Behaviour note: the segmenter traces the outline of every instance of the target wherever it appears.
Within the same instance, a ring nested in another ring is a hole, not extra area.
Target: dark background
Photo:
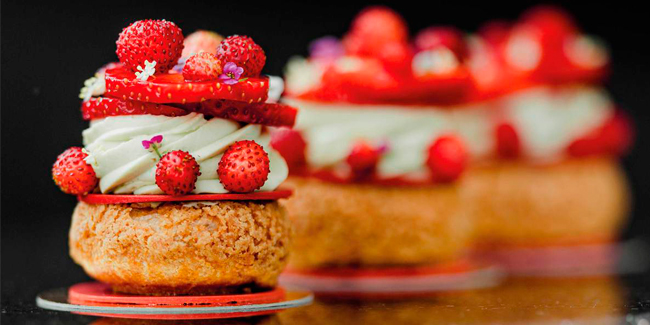
[[[279,75],[288,58],[296,54],[305,55],[308,42],[314,38],[330,34],[339,36],[345,32],[352,18],[367,3],[318,1],[291,2],[267,1],[263,4],[240,1],[209,1],[193,4],[183,0],[172,4],[102,1],[33,3],[16,0],[2,3],[2,65],[1,210],[2,304],[20,301],[31,303],[37,292],[48,288],[65,286],[87,279],[83,271],[72,262],[67,253],[67,229],[76,199],[59,191],[51,179],[50,168],[57,155],[70,146],[81,145],[81,132],[88,124],[80,118],[78,94],[84,80],[105,63],[116,60],[115,42],[121,29],[136,20],[149,18],[175,21],[187,34],[199,28],[214,30],[225,36],[237,33],[252,36],[265,50],[268,57],[265,73]],[[645,185],[649,180],[650,155],[644,144],[649,140],[650,67],[648,15],[637,3],[617,3],[562,4],[588,33],[600,36],[610,44],[613,58],[613,73],[607,86],[618,103],[630,113],[636,122],[638,134],[635,150],[623,161],[631,179],[635,200],[632,222],[625,238],[648,236],[649,190]],[[430,25],[451,24],[467,31],[475,31],[481,23],[497,18],[512,20],[536,2],[521,1],[507,5],[492,1],[470,3],[463,1],[425,2],[396,1],[386,3],[401,13],[410,24],[411,34]]]

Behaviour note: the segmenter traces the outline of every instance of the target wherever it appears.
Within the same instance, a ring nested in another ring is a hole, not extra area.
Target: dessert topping
[[[192,56],[187,60],[182,70],[183,77],[187,81],[205,81],[216,80],[222,72],[222,63],[214,54],[207,52],[200,52]]]
[[[183,105],[182,107],[188,110],[202,113],[206,115],[245,123],[266,125],[267,126],[293,126],[297,115],[297,109],[286,104],[274,103],[249,103],[237,101],[223,100],[207,100],[202,102]]]
[[[406,43],[408,38],[408,29],[402,17],[391,9],[385,7],[377,6],[365,9],[355,18],[348,34],[344,37],[343,42],[345,48],[348,54],[364,56],[378,56],[386,45],[392,43]]]
[[[266,56],[262,48],[257,44],[250,37],[246,36],[233,35],[223,40],[220,44],[217,50],[217,57],[223,62],[232,62],[237,66],[243,68],[243,77],[252,77],[257,76],[261,73],[266,61]],[[223,70],[227,70],[225,66]]]
[[[468,154],[464,144],[460,139],[452,135],[445,135],[440,137],[429,147],[428,151],[427,164],[433,177],[434,181],[445,182],[451,182],[459,178],[465,168],[468,158]]]
[[[161,158],[156,167],[155,177],[156,183],[161,190],[167,194],[175,196],[187,194],[194,190],[198,176],[200,176],[200,167],[195,158],[185,151],[180,150],[176,150],[165,154]],[[149,145],[159,154],[157,150],[157,143],[153,142]]]
[[[269,165],[270,163],[268,155],[262,146],[251,140],[242,140],[234,143],[227,149],[220,160],[217,172],[221,183],[223,184],[224,188],[231,192],[242,193],[252,192],[263,186],[267,179],[270,171]]]
[[[184,42],[183,41],[184,46],[181,57],[187,58],[200,52],[207,52],[216,55],[217,49],[221,42],[224,38],[220,35],[216,33],[211,31],[202,30],[198,30],[185,37]]]
[[[182,103],[180,104],[199,102],[210,99],[226,99],[254,103],[264,102],[268,97],[269,82],[267,77],[252,77],[229,86],[221,81],[193,82],[186,82],[181,74],[176,73],[162,74],[157,74],[154,79],[143,82],[135,79],[135,75],[129,70],[124,67],[117,67],[106,71],[106,96],[123,99],[130,99],[144,102],[163,103]]]
[[[273,130],[271,141],[271,145],[286,161],[290,169],[300,167],[306,164],[306,150],[307,144],[300,132],[300,131],[284,127]]]
[[[175,66],[182,53],[184,40],[181,29],[172,22],[161,20],[141,20],[135,22],[123,29],[116,43],[117,47],[116,53],[120,61],[133,72],[137,71],[138,66],[146,67],[145,61],[153,62],[157,62],[155,69],[159,73],[165,73]]]
[[[239,67],[233,62],[229,62],[225,64],[223,70],[223,74],[220,75],[219,78],[222,82],[226,84],[231,85],[235,84],[241,81],[245,81],[246,78],[240,80],[241,77],[245,70],[241,67]]]
[[[84,160],[89,156],[81,147],[73,147],[68,149],[58,156],[52,168],[52,173],[54,182],[64,192],[68,194],[79,195],[84,195],[94,190],[98,182],[98,179],[92,166]]]
[[[358,141],[353,146],[346,160],[351,170],[354,177],[363,177],[371,175],[374,171],[379,161],[382,150],[374,147],[365,141]]]
[[[497,152],[500,157],[505,158],[515,158],[519,156],[521,148],[519,137],[515,128],[511,123],[505,122],[498,124],[495,130]]]
[[[112,98],[100,97],[98,98],[92,98],[82,103],[81,111],[84,120],[90,120],[102,118],[109,116],[132,115],[141,115],[146,114],[153,115],[180,116],[188,114],[186,110],[166,105],[128,100],[123,100]]]

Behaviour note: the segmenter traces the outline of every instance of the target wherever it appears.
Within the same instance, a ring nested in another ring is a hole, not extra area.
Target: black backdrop
[[[305,54],[308,41],[327,34],[340,36],[346,29],[351,19],[367,3],[306,1],[294,3],[270,0],[260,4],[237,1],[206,1],[202,3],[177,2],[168,4],[131,1],[123,4],[112,1],[56,2],[41,4],[15,0],[2,3],[2,120],[2,200],[1,204],[2,248],[2,301],[15,300],[31,301],[38,291],[51,287],[68,285],[86,279],[82,271],[67,256],[67,230],[76,198],[61,193],[51,181],[50,168],[57,155],[68,147],[81,144],[81,132],[87,125],[80,117],[78,93],[84,80],[103,64],[115,60],[115,41],[121,29],[133,21],[146,18],[163,18],[176,22],[186,34],[198,28],[214,30],[224,35],[245,34],[253,37],[266,51],[268,58],[265,73],[280,75],[287,59],[294,54]],[[575,15],[581,26],[589,33],[601,36],[611,45],[613,56],[613,74],[607,86],[621,106],[628,110],[637,122],[638,135],[635,150],[623,160],[631,178],[635,196],[634,217],[626,237],[645,236],[650,222],[646,217],[650,210],[647,184],[650,175],[643,168],[650,165],[650,155],[644,144],[649,140],[650,67],[648,16],[637,4],[619,2],[606,4],[585,4],[569,3],[562,5]],[[452,24],[468,31],[475,30],[481,23],[493,18],[512,19],[535,2],[524,1],[507,5],[491,1],[468,3],[464,1],[423,2],[396,1],[387,4],[399,11],[409,21],[412,33],[432,24]]]

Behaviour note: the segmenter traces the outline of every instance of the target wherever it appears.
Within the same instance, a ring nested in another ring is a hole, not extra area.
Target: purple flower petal
[[[142,141],[142,145],[145,149],[149,149],[152,143],[152,142],[148,140],[144,140]]]
[[[162,142],[163,138],[163,136],[161,135],[157,135],[153,137],[152,137],[150,141],[154,143],[156,143],[160,144]]]
[[[234,72],[234,74],[235,78],[233,78],[238,80],[241,76],[243,74],[244,70],[242,67],[237,67]]]
[[[238,80],[230,78],[229,78],[225,80],[223,80],[223,84],[224,83],[228,85],[233,85],[238,83]]]
[[[227,62],[224,67],[223,69],[223,73],[226,74],[235,72],[236,68],[237,70],[237,65],[233,62]]]
[[[310,43],[309,47],[310,57],[318,59],[335,59],[344,55],[344,50],[343,46],[339,40],[335,37],[331,36],[326,36],[315,40]]]

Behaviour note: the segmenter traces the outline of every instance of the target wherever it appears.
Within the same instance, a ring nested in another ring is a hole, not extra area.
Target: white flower
[[[137,66],[137,70],[141,72],[135,72],[137,78],[135,79],[138,79],[142,81],[146,81],[149,77],[153,76],[156,71],[155,69],[156,63],[156,61],[149,62],[148,60],[145,60],[145,66],[143,69],[141,66]]]
[[[84,102],[88,100],[94,96],[101,96],[105,91],[105,81],[103,73],[96,73],[94,76],[84,81],[84,87],[81,88],[79,96]]]
[[[444,47],[441,47],[437,49],[422,51],[415,55],[412,61],[412,69],[416,75],[421,76],[432,74],[442,75],[451,73],[457,69],[459,65],[459,63],[454,53],[450,50]]]

